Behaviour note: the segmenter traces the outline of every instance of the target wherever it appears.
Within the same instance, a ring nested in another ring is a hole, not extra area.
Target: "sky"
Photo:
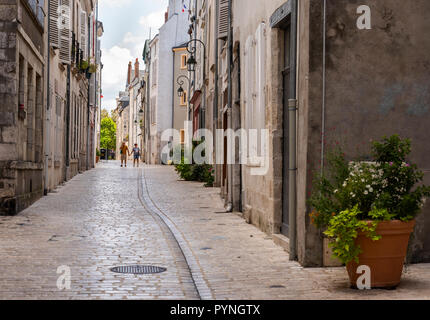
[[[103,23],[104,29],[104,33],[101,40],[103,71],[102,76],[102,89],[104,98],[102,100],[102,108],[112,111],[116,106],[116,101],[119,91],[124,91],[126,83],[128,63],[132,60],[133,68],[136,58],[139,58],[141,69],[144,69],[142,56],[145,40],[149,38],[150,30],[153,37],[164,22],[164,14],[168,5],[168,0],[99,0],[99,20]]]

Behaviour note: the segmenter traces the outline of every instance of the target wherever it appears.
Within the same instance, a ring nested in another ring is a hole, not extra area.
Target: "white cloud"
[[[139,20],[139,24],[148,29],[150,28],[153,30],[153,34],[157,33],[159,28],[164,24],[165,20],[165,10],[161,10],[159,11],[153,12],[145,16],[142,16]]]
[[[103,49],[102,61],[104,66],[103,71],[103,94],[106,99],[103,100],[103,107],[110,109],[116,108],[115,98],[118,94],[118,92],[125,89],[127,74],[128,63],[134,59],[129,49],[115,46],[107,50]]]
[[[111,7],[123,7],[132,3],[134,1],[132,0],[100,0],[100,4],[104,6]]]

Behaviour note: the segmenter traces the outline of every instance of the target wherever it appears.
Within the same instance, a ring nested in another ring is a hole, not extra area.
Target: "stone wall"
[[[322,143],[326,151],[336,145],[342,146],[349,158],[370,156],[370,140],[380,139],[385,135],[398,134],[412,139],[413,151],[410,159],[429,173],[430,148],[428,141],[427,125],[430,120],[430,39],[427,34],[430,27],[430,22],[425,13],[430,11],[430,1],[418,0],[411,3],[399,0],[364,1],[340,0],[327,0],[326,67],[325,136],[322,140],[323,70],[323,40],[322,36],[323,8],[320,0],[308,0],[301,3],[300,12],[300,58],[299,81],[300,85],[299,146],[299,258],[306,265],[321,265],[321,236],[310,223],[305,202],[311,188],[313,173],[320,170]],[[430,219],[422,215],[418,220],[418,224],[411,247],[411,261],[430,261]],[[360,30],[357,26],[357,8],[361,5],[368,5],[371,11],[371,29]],[[426,173],[426,182],[430,183],[430,176]],[[428,206],[424,211],[429,212]]]

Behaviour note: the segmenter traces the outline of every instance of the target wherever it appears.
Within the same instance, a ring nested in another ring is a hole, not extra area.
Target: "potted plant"
[[[100,160],[100,158],[101,154],[99,149],[96,149],[96,162],[97,164]]]
[[[402,140],[397,134],[389,138],[384,137],[382,141],[373,143],[372,152],[373,160],[368,162],[347,162],[343,153],[339,149],[329,157],[329,171],[327,175],[319,175],[315,181],[315,187],[308,203],[315,209],[310,215],[313,223],[324,230],[323,234],[330,238],[334,255],[346,265],[352,287],[356,287],[359,275],[357,271],[359,266],[370,267],[372,288],[396,287],[400,282],[410,236],[415,226],[415,218],[419,213],[430,193],[430,187],[421,184],[424,175],[416,165],[408,162],[407,157],[411,151],[411,142],[407,139]]]
[[[97,65],[92,63],[90,63],[88,68],[88,72],[92,74],[95,73],[96,73],[97,69]]]
[[[86,72],[89,67],[88,61],[85,60],[81,60],[79,67],[82,72]]]

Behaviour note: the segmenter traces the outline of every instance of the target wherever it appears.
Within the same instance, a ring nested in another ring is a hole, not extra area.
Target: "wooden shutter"
[[[229,0],[218,0],[218,39],[224,39],[228,37],[229,17]]]
[[[59,32],[59,38],[60,46],[59,44],[60,52],[59,58],[61,62],[65,64],[70,64],[71,62],[71,20],[70,14],[71,10],[70,5],[70,0],[60,0],[60,18],[61,28]]]
[[[53,48],[59,48],[59,30],[58,25],[59,11],[58,13],[59,7],[59,0],[50,0],[50,4],[49,13],[50,20],[49,24],[50,32],[49,38],[50,44]]]
[[[80,28],[80,48],[82,49],[83,53],[83,59],[87,61],[88,55],[88,34],[87,29],[88,21],[87,14],[85,11],[81,11]]]

